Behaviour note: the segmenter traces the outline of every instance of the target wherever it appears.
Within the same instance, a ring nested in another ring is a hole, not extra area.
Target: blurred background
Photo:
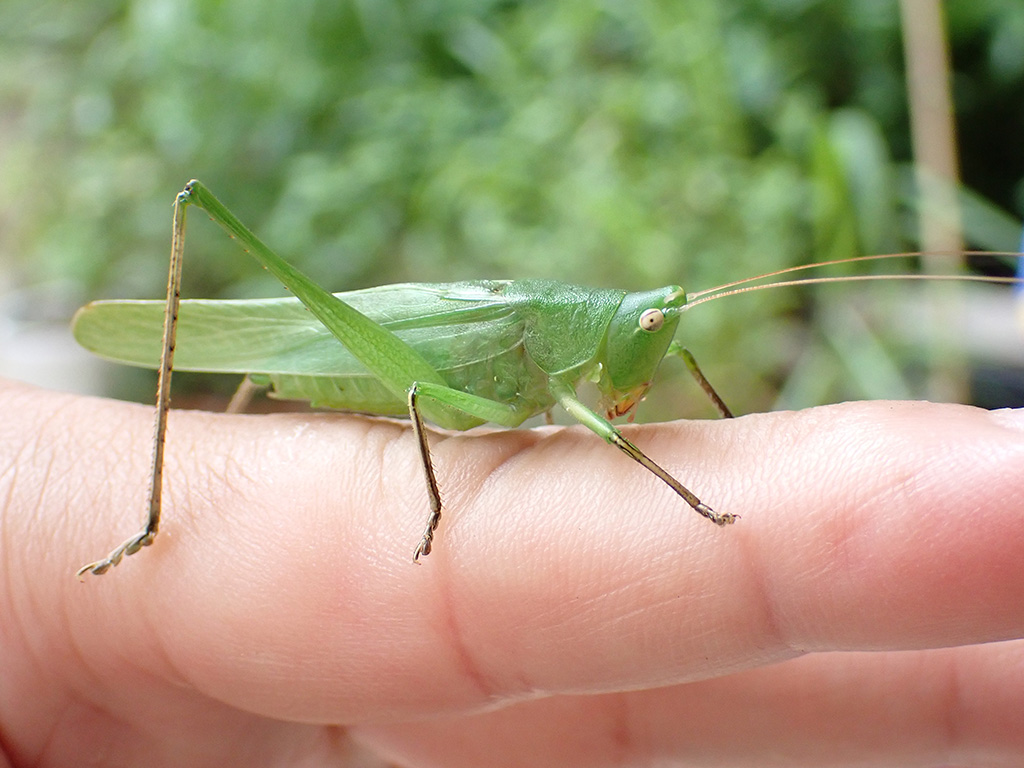
[[[152,401],[154,375],[99,363],[76,349],[66,326],[76,306],[95,298],[163,297],[173,198],[189,178],[200,178],[272,247],[333,291],[404,281],[545,277],[597,286],[642,289],[679,282],[691,292],[804,262],[921,249],[920,136],[942,138],[942,109],[931,124],[922,111],[913,130],[906,67],[941,89],[946,78],[926,54],[950,48],[961,187],[950,187],[967,246],[1016,251],[1024,197],[1024,7],[1018,0],[908,0],[907,7],[942,8],[946,30],[916,53],[904,44],[914,20],[895,0],[532,0],[288,0],[89,0],[3,0],[0,4],[0,374],[51,386]],[[990,405],[1024,404],[1024,341],[1014,325],[1010,288],[966,286],[957,291],[895,282],[769,291],[707,303],[685,315],[680,334],[735,411],[746,412],[868,397],[963,399]],[[201,216],[192,215],[183,295],[219,298],[281,295],[281,288]],[[639,419],[712,415],[679,361],[667,361]],[[238,381],[184,374],[176,379],[176,405],[190,404],[189,390],[229,395]],[[1010,274],[1014,263],[987,261],[982,270]],[[919,270],[911,261],[888,271]]]

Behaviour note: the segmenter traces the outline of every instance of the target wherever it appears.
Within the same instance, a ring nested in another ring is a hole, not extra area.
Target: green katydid
[[[402,284],[331,295],[270,250],[198,181],[192,180],[176,198],[167,300],[95,302],[81,309],[74,320],[74,337],[90,351],[121,362],[159,368],[157,410],[148,516],[144,528],[101,559],[82,567],[77,574],[100,574],[154,541],[160,522],[163,459],[172,368],[255,375],[269,383],[278,397],[308,400],[314,405],[389,416],[409,416],[419,448],[429,497],[429,518],[412,559],[430,554],[442,509],[423,419],[447,429],[464,430],[488,422],[512,428],[556,405],[663,481],[694,510],[719,526],[731,525],[739,516],[714,510],[622,435],[610,420],[632,412],[646,392],[663,357],[679,355],[724,417],[732,416],[690,355],[673,337],[683,308],[695,305],[678,285],[640,293],[584,288],[548,280],[484,281],[444,284]],[[294,294],[295,298],[237,301],[179,301],[187,206],[198,205]],[[576,386],[582,379],[597,382],[606,416],[599,415],[577,399]],[[764,286],[742,287],[738,281],[701,300]],[[865,278],[817,278],[814,282]]]

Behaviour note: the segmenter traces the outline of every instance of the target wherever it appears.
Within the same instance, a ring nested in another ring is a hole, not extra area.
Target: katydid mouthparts
[[[702,292],[694,301],[677,285],[644,292],[586,288],[550,280],[485,280],[439,284],[396,284],[332,295],[277,255],[237,219],[203,184],[193,179],[177,196],[174,207],[170,268],[166,301],[100,301],[81,308],[72,323],[75,339],[88,350],[121,363],[158,369],[157,407],[147,519],[143,528],[104,557],[79,569],[76,575],[101,574],[154,541],[160,524],[163,461],[172,369],[242,374],[271,388],[277,398],[308,400],[312,405],[386,416],[409,416],[422,461],[429,505],[427,522],[412,560],[430,554],[443,509],[423,421],[427,420],[444,429],[466,430],[486,422],[513,428],[556,405],[665,483],[695,511],[720,527],[733,523],[739,516],[714,510],[621,434],[610,420],[633,412],[649,387],[662,359],[679,355],[723,417],[733,416],[690,354],[673,338],[683,309],[721,296],[785,284],[871,279],[876,276],[808,278],[758,285],[753,282],[823,265],[796,267]],[[199,206],[293,294],[294,298],[259,300],[179,300],[187,207]],[[604,416],[580,402],[575,388],[582,381],[596,382]],[[950,279],[1004,282],[1014,279],[951,275]],[[934,278],[925,274],[896,277]]]

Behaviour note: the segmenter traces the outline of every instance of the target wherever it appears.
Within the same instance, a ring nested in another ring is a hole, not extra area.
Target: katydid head
[[[785,286],[880,280],[964,281],[968,282],[1024,284],[1024,278],[965,274],[874,274],[798,277],[794,279],[777,279],[795,273],[857,263],[913,257],[996,256],[1023,262],[1024,253],[962,252],[958,254],[891,254],[863,256],[796,266],[734,282],[687,296],[679,286],[672,286],[648,292],[626,294],[609,325],[605,341],[602,372],[598,384],[609,419],[630,413],[644,396],[662,358],[668,352],[682,312],[702,303],[737,294]]]
[[[606,409],[610,417],[620,416],[632,410],[644,395],[674,336],[679,320],[679,311],[687,302],[686,294],[680,286],[669,286],[651,291],[625,294],[609,324],[604,347],[603,370],[599,386],[604,396]]]

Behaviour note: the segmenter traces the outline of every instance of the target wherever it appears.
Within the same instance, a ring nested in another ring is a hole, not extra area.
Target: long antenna
[[[681,309],[686,309],[717,298],[769,288],[841,282],[880,280],[926,280],[1012,284],[1021,284],[1021,277],[1009,277],[955,274],[947,275],[914,274],[910,275],[872,275],[811,277],[752,285],[778,276],[828,267],[854,263],[904,258],[945,256],[954,257],[952,253],[909,252],[903,253],[861,256],[820,262],[785,268],[753,277],[735,281],[691,294],[690,301]],[[956,253],[955,256],[993,256],[1017,259],[1024,266],[1024,254],[1012,252],[969,251]]]

